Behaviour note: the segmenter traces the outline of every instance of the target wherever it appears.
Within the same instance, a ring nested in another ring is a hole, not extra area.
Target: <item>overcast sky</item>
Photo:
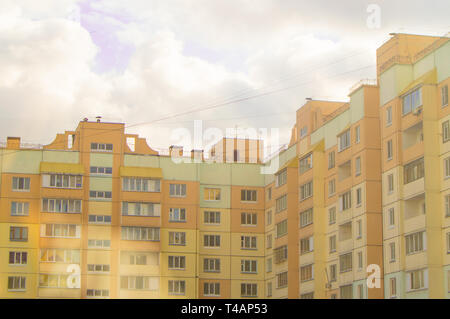
[[[350,87],[362,78],[375,78],[375,50],[394,32],[443,35],[450,31],[449,17],[450,1],[376,0],[315,1],[287,0],[77,0],[0,0],[0,141],[9,136],[20,136],[24,141],[49,144],[57,133],[74,129],[85,116],[93,121],[98,114],[106,121],[122,122],[132,126],[126,131],[146,137],[150,146],[164,148],[181,142],[170,138],[173,130],[180,127],[193,128],[193,120],[203,120],[203,127],[232,128],[280,128],[280,143],[288,143],[291,129],[295,121],[295,111],[310,97],[318,99],[347,100]],[[180,116],[172,116],[207,107],[211,109]],[[378,21],[376,8],[380,8]]]

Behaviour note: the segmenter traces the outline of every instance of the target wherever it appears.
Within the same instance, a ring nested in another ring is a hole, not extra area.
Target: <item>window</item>
[[[392,126],[392,107],[390,106],[386,108],[386,127],[390,126],[391,124]]]
[[[393,157],[393,147],[392,140],[388,140],[390,141],[387,141],[387,160],[391,160]]]
[[[301,294],[300,299],[314,299],[314,292],[309,292],[311,293],[307,293]]]
[[[82,175],[55,174],[46,174],[42,175],[42,187],[59,188],[81,189],[83,185],[82,184]]]
[[[418,232],[405,236],[406,246],[406,255],[411,254],[423,251],[424,249],[424,232]]]
[[[393,174],[389,174],[387,178],[388,178],[388,194],[391,194],[394,190],[394,181]]]
[[[313,181],[311,181],[307,183],[300,186],[300,201],[304,200],[312,196],[313,194]]]
[[[122,180],[122,190],[124,191],[141,192],[160,192],[160,180],[156,179],[152,179],[135,177],[124,177]]]
[[[184,256],[168,256],[168,268],[172,270],[184,270],[186,262],[185,261],[186,257]]]
[[[15,201],[11,202],[11,216],[28,216],[29,214],[29,203],[27,202],[13,202]]]
[[[220,283],[207,283],[205,282],[204,284],[204,288],[203,295],[206,296],[220,296]]]
[[[445,159],[444,160],[444,173],[445,178],[449,178],[450,176],[450,157],[449,157]]]
[[[442,107],[447,106],[448,104],[448,85],[444,85],[446,86],[442,86],[441,91],[441,103]]]
[[[389,279],[390,285],[390,297],[392,298],[396,297],[397,293],[397,291],[396,278],[394,277]]]
[[[125,265],[159,265],[159,253],[155,252],[140,252],[122,251],[120,254],[120,264]],[[169,265],[170,263],[170,257],[169,259]]]
[[[221,219],[221,215],[220,211],[204,211],[204,223],[207,224],[220,224]]]
[[[241,201],[247,201],[256,202],[257,200],[257,191],[255,190],[241,190]]]
[[[407,94],[403,97],[403,105],[402,112],[404,116],[412,111],[413,111],[418,107],[422,105],[421,87]]]
[[[416,270],[418,271],[414,271],[407,273],[407,286],[410,290],[414,290],[418,289],[425,288],[424,274],[425,270]]]
[[[186,220],[186,209],[184,208],[170,208],[169,211],[169,221],[172,222],[185,222]]]
[[[15,191],[29,191],[30,189],[30,178],[28,177],[13,177],[12,180],[12,190]]]
[[[395,224],[395,211],[393,207],[391,208],[389,208],[388,213],[389,222],[389,226],[394,226]]]
[[[276,183],[276,187],[279,187],[285,184],[286,184],[287,180],[287,169],[283,169],[280,173],[276,174],[275,179]]]
[[[41,237],[65,238],[80,238],[80,233],[81,229],[80,225],[72,224],[41,224]]]
[[[241,273],[257,273],[257,261],[255,260],[241,260]]]
[[[266,261],[266,272],[268,273],[272,272],[272,258],[268,258]]]
[[[27,242],[28,240],[28,227],[19,227],[11,226],[10,229],[10,241],[18,241]]]
[[[329,223],[330,225],[336,223],[336,207],[332,207],[328,210],[329,216]]]
[[[357,234],[356,238],[358,239],[362,238],[362,220],[358,220],[357,223]]]
[[[363,256],[362,252],[358,252],[357,254],[358,258],[358,270],[362,270],[363,266]]]
[[[395,243],[393,242],[389,244],[390,259],[388,260],[391,262],[395,262],[396,258],[396,256]]]
[[[446,195],[445,198],[445,217],[450,217],[450,195]]]
[[[270,210],[266,212],[266,217],[267,225],[271,225],[272,223],[272,211]]]
[[[257,284],[255,283],[241,283],[241,297],[257,297]]]
[[[336,188],[335,179],[333,179],[328,182],[328,196],[330,197],[335,194],[336,190]]]
[[[338,145],[339,146],[338,151],[340,152],[350,147],[350,130],[348,130],[337,137],[339,142]]]
[[[220,235],[204,235],[204,247],[220,247]]]
[[[330,282],[333,282],[337,280],[337,266],[336,264],[332,264],[331,266],[330,264]]]
[[[170,184],[169,188],[170,196],[171,197],[185,197],[186,195],[186,184]]]
[[[82,201],[80,200],[66,199],[52,199],[44,198],[42,201],[42,212],[55,213],[81,213],[82,207]]]
[[[335,153],[336,152],[332,151],[328,154],[328,169],[334,168],[335,166]]]
[[[272,282],[268,282],[267,285],[267,297],[271,297],[272,295]]]
[[[158,290],[159,288],[159,278],[146,276],[121,276],[120,279],[120,289],[135,290]]]
[[[203,261],[203,271],[206,272],[220,272],[220,259],[216,258],[204,258]]]
[[[312,153],[311,153],[299,160],[299,173],[301,174],[307,171],[312,168],[313,163],[312,161],[313,157]]]
[[[204,191],[204,200],[207,201],[219,201],[221,197],[220,196],[221,190],[217,188],[205,188]]]
[[[313,265],[308,265],[300,268],[300,278],[301,282],[308,281],[313,279]]]
[[[281,222],[276,224],[276,228],[277,238],[281,237],[287,234],[288,231],[287,226],[287,219],[286,219]]]
[[[272,189],[270,186],[267,190],[267,197],[269,201],[272,199]]]
[[[241,225],[244,226],[256,226],[257,224],[257,214],[255,213],[248,213],[244,212],[242,213],[241,214]]]
[[[307,210],[300,213],[300,228],[304,227],[313,223],[313,208],[311,208]]]
[[[358,295],[358,299],[363,299],[364,297],[364,286],[363,284],[359,284],[357,287]]]
[[[266,248],[268,249],[272,248],[272,234],[270,234],[266,236]]]
[[[112,192],[110,191],[90,191],[89,193],[91,198],[98,198],[111,199],[112,197]]]
[[[349,253],[339,256],[340,267],[340,271],[341,273],[351,271],[352,269],[352,253]]]
[[[112,175],[112,167],[101,167],[91,166],[90,168],[90,172],[91,174],[108,175]]]
[[[107,289],[87,289],[86,292],[86,296],[89,298],[98,298],[109,297],[109,290]]]
[[[185,281],[183,280],[169,280],[168,283],[168,294],[171,295],[184,295],[185,293]]]
[[[110,248],[111,244],[111,241],[109,240],[92,239],[88,239],[88,248],[105,249]]]
[[[361,206],[362,202],[362,190],[361,188],[357,188],[356,191],[356,206]]]
[[[160,239],[160,228],[146,227],[145,227],[122,226],[121,231],[121,239],[124,240],[150,241],[159,241]]]
[[[355,161],[355,176],[357,176],[361,175],[361,158],[359,157],[357,157]]]
[[[281,273],[276,275],[277,283],[277,288],[282,288],[287,287],[288,283],[288,272],[283,272]]]
[[[91,151],[111,152],[113,151],[113,144],[101,143],[91,143]]]
[[[9,276],[8,279],[8,291],[22,291],[26,290],[26,277],[22,276]]]
[[[287,195],[284,195],[282,196],[276,200],[276,212],[278,213],[286,209],[287,207]]]
[[[420,159],[414,161],[404,166],[404,180],[405,180],[404,184],[407,184],[414,181],[424,177],[424,158],[420,158]]]
[[[111,218],[113,217],[106,215],[88,215],[88,219],[89,223],[104,224],[111,224]]]
[[[300,250],[301,254],[303,254],[308,253],[313,251],[313,236],[309,236],[311,237],[304,238],[300,240]]]
[[[355,129],[355,142],[357,145],[360,141],[360,126],[356,126]]]
[[[26,265],[27,263],[27,252],[10,251],[9,254],[9,265]]]
[[[301,128],[300,131],[300,138],[302,138],[306,136],[307,134],[308,128],[309,127],[305,126]]]
[[[169,232],[169,245],[186,245],[186,233],[184,232]]]
[[[67,280],[68,282],[69,275],[57,274],[40,274],[39,277],[39,287],[42,288],[72,288],[67,285]]]
[[[450,232],[446,234],[447,244],[447,254],[450,254]]]
[[[241,236],[241,249],[256,249],[257,247],[257,237],[255,236]]]
[[[287,260],[288,252],[287,244],[278,248],[274,249],[274,259],[275,257],[274,263],[277,264],[281,263]]]
[[[330,254],[336,251],[336,235],[334,235],[329,237],[329,252]]]
[[[445,143],[450,140],[450,121],[448,120],[442,123],[442,142]]]
[[[44,248],[46,249],[41,249],[40,254],[40,262],[63,263],[69,263],[80,264],[80,250],[70,249],[64,249]]]
[[[140,202],[122,202],[122,215],[125,216],[134,216],[155,217],[160,216],[160,212],[161,208],[160,204]]]
[[[90,272],[109,272],[110,270],[110,265],[106,264],[105,265],[101,264],[87,264],[87,270]]]
[[[351,193],[352,192],[348,191],[347,192],[339,196],[340,211],[344,211],[351,208]]]

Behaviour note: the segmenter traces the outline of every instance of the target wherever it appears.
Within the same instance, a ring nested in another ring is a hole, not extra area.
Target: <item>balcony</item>
[[[403,156],[402,160],[405,162],[408,162],[420,155],[424,153],[423,132],[423,123],[419,122],[403,131],[402,138],[403,152]]]
[[[424,193],[418,195],[408,199],[404,201],[404,232],[407,233],[423,228],[425,226],[426,218],[425,197]]]
[[[350,160],[338,166],[338,180],[341,181],[342,181],[350,177],[351,177],[351,162]]]

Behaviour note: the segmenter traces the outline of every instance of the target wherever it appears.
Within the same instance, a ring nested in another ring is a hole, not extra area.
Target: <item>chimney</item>
[[[183,155],[183,148],[184,147],[180,146],[173,145],[169,147],[169,156],[178,157],[182,157]]]
[[[204,150],[198,150],[192,149],[191,152],[191,159],[197,162],[201,162],[204,161]]]
[[[7,149],[20,149],[20,142],[21,138],[19,137],[7,137]]]
[[[100,123],[101,119],[101,116],[96,116],[97,122],[98,123]]]

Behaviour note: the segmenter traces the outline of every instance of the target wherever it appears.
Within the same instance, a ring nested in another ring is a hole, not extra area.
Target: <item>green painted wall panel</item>
[[[200,183],[205,184],[231,185],[231,175],[232,171],[231,168],[232,164],[222,163],[203,163],[198,165],[199,167],[199,175]]]
[[[112,191],[112,178],[110,177],[90,177],[90,190],[105,191]]]
[[[444,46],[440,47],[435,53],[435,58],[438,76],[438,81],[439,83],[446,79],[450,76],[450,42],[447,42]]]
[[[195,181],[199,180],[198,164],[194,163],[176,163],[169,157],[160,157],[160,166],[163,172],[163,178],[167,180]]]
[[[90,166],[108,167],[112,167],[113,165],[113,156],[112,154],[92,153],[90,155]]]
[[[247,186],[253,186],[262,187],[265,185],[264,180],[266,175],[261,173],[261,169],[262,165],[254,164],[233,164],[232,167],[232,175],[231,173],[232,181],[232,185]]]
[[[125,155],[124,158],[124,166],[137,167],[159,167],[160,163],[159,158],[158,156],[140,155]]]
[[[42,159],[42,150],[6,150],[2,149],[1,152],[1,164],[3,173],[13,173],[36,174],[40,174],[40,163]]]
[[[351,122],[352,124],[357,122],[363,118],[364,116],[364,90],[362,86],[361,88],[356,91],[351,95],[350,104],[350,112]]]
[[[78,164],[79,162],[79,152],[71,151],[62,151],[44,150],[43,153],[43,161],[46,162],[65,163],[69,163]]]

